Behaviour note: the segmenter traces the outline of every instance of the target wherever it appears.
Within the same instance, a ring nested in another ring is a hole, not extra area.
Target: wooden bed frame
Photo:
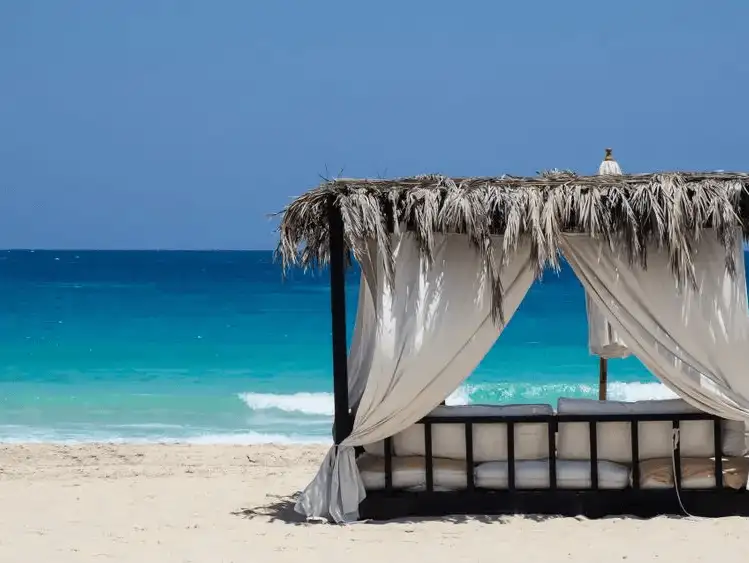
[[[426,490],[419,492],[398,491],[392,487],[392,438],[385,441],[385,489],[369,492],[360,507],[361,518],[388,519],[415,516],[440,516],[454,514],[505,514],[524,513],[572,516],[581,515],[593,518],[611,515],[630,515],[649,517],[664,514],[689,514],[705,516],[749,515],[749,491],[723,488],[722,455],[714,456],[716,486],[708,489],[681,489],[681,456],[678,440],[674,449],[674,459],[676,488],[658,489],[640,489],[639,458],[639,422],[670,421],[677,431],[682,421],[712,420],[714,425],[714,452],[722,453],[722,432],[721,419],[705,413],[684,413],[679,414],[651,414],[515,416],[427,417],[419,422],[424,426]],[[544,423],[549,425],[549,487],[542,489],[519,489],[515,488],[514,427],[516,423]],[[631,433],[632,485],[624,490],[598,489],[597,424],[605,422],[625,422],[630,424]],[[432,429],[434,425],[449,423],[465,425],[467,489],[449,492],[433,491]],[[591,487],[586,489],[561,489],[556,486],[556,433],[558,424],[566,422],[584,422],[589,424]],[[504,424],[508,447],[508,486],[507,490],[481,489],[474,485],[473,438],[473,424]]]

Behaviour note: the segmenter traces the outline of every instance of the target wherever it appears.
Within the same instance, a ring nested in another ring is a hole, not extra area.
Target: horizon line
[[[75,248],[33,247],[0,247],[0,252],[274,252],[276,248],[171,248],[167,247],[163,248],[89,248],[85,247]],[[742,241],[743,251],[749,251],[749,243]]]
[[[31,247],[2,247],[0,252],[274,252],[276,249],[260,248],[239,249],[225,248],[124,248],[88,248],[84,247],[78,248]]]

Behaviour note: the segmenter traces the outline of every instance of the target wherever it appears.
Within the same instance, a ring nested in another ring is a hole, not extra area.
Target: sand
[[[700,520],[681,518],[587,520],[572,518],[499,517],[460,517],[360,524],[341,526],[302,523],[292,510],[294,494],[311,479],[325,451],[320,446],[102,445],[77,446],[9,445],[0,448],[0,563],[47,561],[57,563],[107,561],[149,563],[193,562],[200,563],[315,561],[336,562],[415,562],[415,556],[431,562],[498,561],[552,563],[556,561],[600,562],[617,561],[745,561],[749,550],[749,519],[735,518]]]

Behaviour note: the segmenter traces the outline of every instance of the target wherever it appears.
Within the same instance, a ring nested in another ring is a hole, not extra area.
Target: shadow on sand
[[[388,520],[366,520],[358,522],[354,525],[386,525],[413,524],[423,522],[436,521],[455,524],[463,524],[476,523],[501,525],[508,524],[519,518],[539,523],[559,519],[572,519],[585,522],[589,519],[584,517],[530,514],[522,515],[453,515],[434,517],[406,517]],[[295,512],[294,508],[299,492],[289,496],[269,496],[270,501],[255,507],[243,508],[232,513],[233,515],[248,518],[266,518],[273,522],[279,522],[296,525],[302,525],[319,523],[319,521],[307,521],[305,517]],[[645,520],[649,519],[628,515],[599,517],[594,520]],[[658,518],[675,519],[682,519],[686,516],[666,515]]]
[[[644,518],[632,515],[626,515],[606,516],[598,518],[589,518],[582,516],[547,515],[541,514],[520,514],[486,515],[478,514],[474,515],[457,515],[406,517],[388,520],[369,520],[361,522],[373,525],[398,524],[413,524],[423,522],[442,522],[454,524],[464,524],[475,523],[499,525],[509,524],[519,519],[540,523],[556,520],[575,520],[579,522],[594,521],[639,520],[647,520],[651,518]],[[686,517],[673,515],[664,515],[657,518],[674,519],[682,519]]]
[[[306,524],[306,518],[294,511],[294,507],[299,493],[295,493],[294,495],[288,496],[268,495],[269,501],[264,504],[255,507],[243,508],[232,513],[233,515],[248,518],[267,518],[272,522],[281,522],[291,524]]]

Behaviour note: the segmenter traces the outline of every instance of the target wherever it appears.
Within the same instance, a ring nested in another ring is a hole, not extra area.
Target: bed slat
[[[385,443],[384,447],[385,451],[385,490],[388,492],[392,492],[393,483],[392,466],[392,437],[385,438]]]
[[[506,426],[508,473],[508,490],[513,491],[515,490],[515,439],[514,422],[509,422]]]
[[[424,424],[425,457],[426,487],[427,492],[433,492],[433,464],[432,441],[432,424],[428,422]]]
[[[723,489],[723,474],[722,445],[722,421],[719,419],[714,419],[714,450],[715,460],[714,464],[715,478],[715,485],[718,490]]]
[[[680,422],[677,418],[672,421],[672,426],[677,438],[675,441],[673,454],[674,462],[674,478],[676,489],[681,489],[682,474],[681,469],[681,455],[680,446],[681,442],[680,431]]]
[[[590,456],[591,487],[594,491],[599,488],[598,483],[598,464],[597,441],[597,424],[594,420],[589,423]]]
[[[549,471],[549,486],[551,490],[557,490],[556,455],[556,436],[557,426],[555,421],[550,420],[547,425],[548,437],[548,449]]]
[[[474,490],[474,477],[473,444],[473,425],[470,421],[465,424],[466,465],[467,488],[469,492]]]
[[[632,458],[632,488],[636,490],[640,488],[640,477],[639,454],[639,423],[635,421],[630,422]]]

